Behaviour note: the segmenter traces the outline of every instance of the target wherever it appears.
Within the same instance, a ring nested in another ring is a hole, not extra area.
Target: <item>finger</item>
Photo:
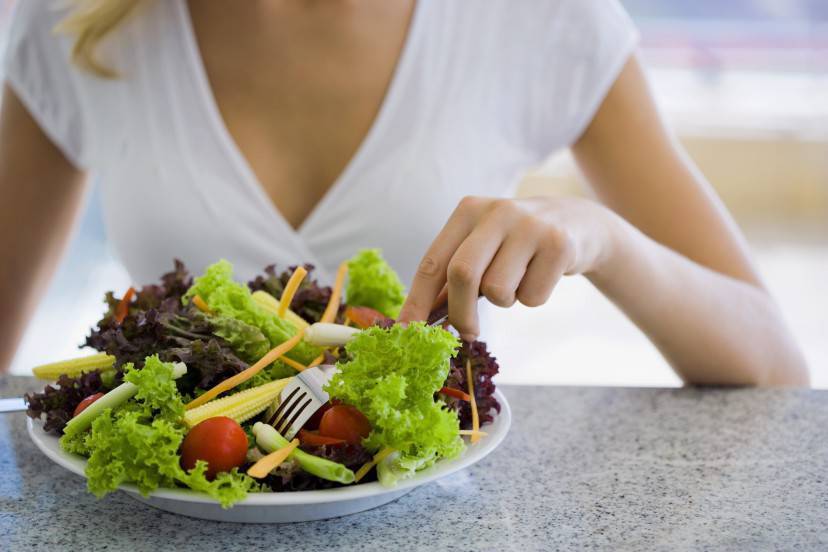
[[[449,263],[447,270],[448,305],[449,321],[458,331],[465,341],[473,341],[479,333],[479,327],[477,311],[478,298],[482,276],[502,245],[510,223],[491,216],[481,221],[458,248]]]
[[[501,307],[510,307],[515,303],[517,290],[536,251],[536,240],[524,233],[512,232],[503,243],[481,279],[480,290],[485,297],[492,303]]]
[[[444,285],[434,302],[431,308],[430,313],[427,319],[427,324],[432,324],[438,320],[447,316],[448,311],[447,296],[447,286]]]
[[[441,290],[438,294],[431,308],[432,312],[437,309],[447,304],[448,294],[448,290],[447,285],[444,284]]]
[[[536,307],[545,303],[551,295],[554,288],[564,273],[570,261],[569,257],[570,252],[559,244],[547,244],[540,248],[529,263],[524,276],[516,292],[516,299],[528,307]]]
[[[419,265],[407,297],[398,318],[402,322],[426,320],[437,297],[447,280],[447,266],[455,251],[472,230],[485,200],[481,198],[464,198],[452,214],[446,224],[432,243]]]

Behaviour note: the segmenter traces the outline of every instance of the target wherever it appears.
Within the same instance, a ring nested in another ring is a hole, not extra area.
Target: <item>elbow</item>
[[[762,361],[758,359],[749,360],[724,366],[717,370],[694,371],[691,375],[686,372],[682,374],[685,383],[689,385],[733,387],[759,387],[763,388],[782,387],[805,388],[810,387],[810,377],[808,368],[804,358],[798,349],[793,349],[789,354],[772,362]]]

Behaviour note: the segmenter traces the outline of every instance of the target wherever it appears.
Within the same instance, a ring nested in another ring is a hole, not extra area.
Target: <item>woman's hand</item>
[[[517,301],[532,307],[544,304],[562,275],[585,274],[599,271],[612,251],[617,219],[616,215],[596,202],[578,198],[553,198],[503,199],[466,196],[460,203],[421,261],[406,302],[400,314],[400,321],[426,320],[440,292],[448,292],[449,321],[467,341],[478,336],[477,299],[480,293],[497,306],[508,307]]]

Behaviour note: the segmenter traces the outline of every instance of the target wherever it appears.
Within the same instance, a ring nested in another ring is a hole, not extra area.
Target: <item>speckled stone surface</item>
[[[286,525],[242,525],[195,520],[151,509],[118,492],[99,501],[86,493],[84,480],[51,463],[27,440],[24,413],[0,414],[0,550],[155,550],[378,550],[519,550],[828,550],[828,392],[771,390],[679,390],[542,387],[505,387],[514,415],[512,430],[500,448],[482,462],[448,480],[427,485],[380,509],[333,520]],[[0,376],[0,397],[14,396],[38,386],[33,379]]]

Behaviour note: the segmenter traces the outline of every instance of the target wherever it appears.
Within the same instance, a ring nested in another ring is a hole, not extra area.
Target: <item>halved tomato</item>
[[[378,311],[369,307],[359,306],[348,306],[345,311],[345,316],[353,322],[358,327],[364,329],[383,321],[387,320],[387,317]]]
[[[302,428],[297,435],[300,441],[304,445],[316,446],[329,445],[338,445],[345,444],[346,440],[321,435],[314,431],[309,431]]]
[[[322,416],[319,427],[319,434],[328,437],[342,439],[351,444],[360,444],[362,440],[371,432],[371,425],[367,418],[356,408],[349,405],[339,404],[330,407]]]

